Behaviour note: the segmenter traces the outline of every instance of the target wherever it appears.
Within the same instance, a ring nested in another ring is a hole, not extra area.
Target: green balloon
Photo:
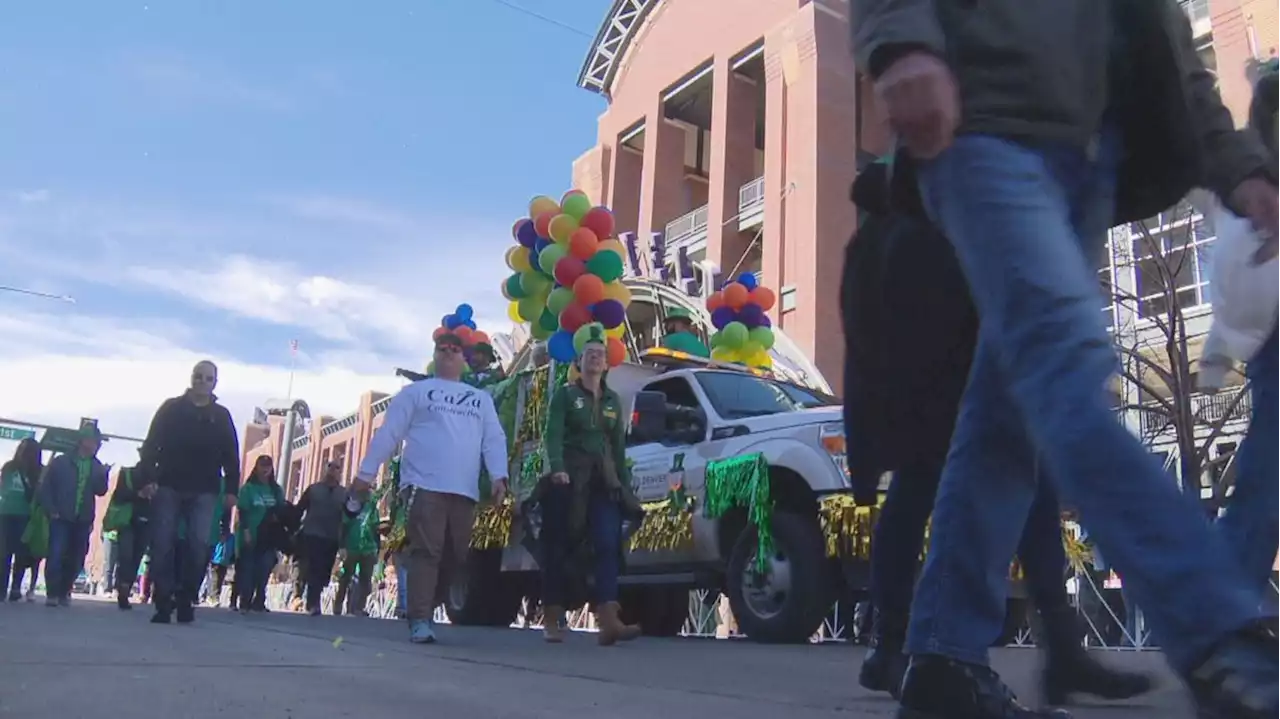
[[[539,318],[539,325],[546,330],[553,332],[559,329],[559,324],[558,313],[553,313],[549,308],[545,308]]]
[[[598,251],[587,261],[586,266],[588,272],[598,277],[607,284],[619,279],[623,273],[623,264],[622,259],[616,252],[608,251]]]
[[[553,332],[543,328],[540,323],[535,322],[531,325],[530,330],[531,336],[536,340],[544,341],[551,337]]]
[[[581,220],[592,208],[591,202],[587,196],[583,194],[571,194],[564,198],[561,208],[563,213],[571,216],[577,220]]]
[[[723,338],[720,332],[716,332],[710,336],[710,347],[713,349],[718,347],[723,343]]]
[[[560,287],[551,291],[548,298],[547,307],[558,316],[566,308],[575,300],[574,295],[572,290],[567,287]]]
[[[762,326],[749,330],[749,338],[751,342],[757,345],[764,350],[769,350],[774,346],[775,338],[772,328]]]
[[[555,243],[544,248],[539,254],[538,262],[540,267],[547,276],[554,276],[554,269],[559,260],[566,256],[568,250],[563,244]]]
[[[539,319],[542,313],[545,309],[545,303],[540,297],[526,297],[518,301],[517,309],[519,314],[524,321],[537,324],[535,321]]]
[[[552,280],[546,276],[538,272],[527,272],[522,274],[521,279],[521,285],[528,297],[541,297],[545,298],[551,290]]]
[[[749,332],[747,328],[743,323],[734,321],[727,324],[721,331],[721,346],[736,350],[743,346],[749,340]]]
[[[528,293],[523,289],[521,280],[522,274],[518,273],[513,275],[506,280],[505,287],[507,294],[511,296],[514,300],[520,300],[528,296]]]

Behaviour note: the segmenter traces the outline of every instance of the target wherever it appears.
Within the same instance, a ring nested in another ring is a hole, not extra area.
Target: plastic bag
[[[21,538],[22,542],[27,545],[28,550],[32,557],[44,559],[48,556],[50,527],[48,515],[39,503],[33,503],[31,514],[26,528]]]
[[[1208,205],[1206,213],[1216,232],[1216,240],[1213,245],[1208,292],[1213,309],[1213,321],[1201,358],[1199,384],[1202,389],[1215,390],[1223,386],[1227,374],[1237,362],[1246,362],[1255,356],[1276,326],[1280,296],[1280,265],[1275,258],[1263,264],[1254,264],[1253,258],[1261,243],[1248,220],[1235,215],[1214,198]]]

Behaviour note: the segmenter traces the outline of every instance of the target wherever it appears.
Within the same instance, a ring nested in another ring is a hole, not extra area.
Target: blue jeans
[[[236,589],[239,595],[238,605],[242,611],[265,606],[269,578],[278,561],[278,556],[275,550],[241,546],[236,568]]]
[[[1246,374],[1250,381],[1252,400],[1250,427],[1237,453],[1235,488],[1226,510],[1219,522],[1220,530],[1242,564],[1246,577],[1261,591],[1267,590],[1277,551],[1277,537],[1280,532],[1277,515],[1278,491],[1280,484],[1280,448],[1276,447],[1279,433],[1277,384],[1279,371],[1277,335],[1274,331],[1258,353],[1247,365]]]
[[[569,563],[583,538],[570,536],[570,508],[572,500],[571,489],[567,486],[552,486],[542,499],[542,531],[540,539],[543,545],[542,578],[544,605],[564,607],[567,600]],[[596,606],[618,600],[622,524],[621,511],[618,502],[599,494],[593,494],[589,501],[587,511],[587,534],[592,547],[594,585],[592,599]]]
[[[85,521],[58,519],[50,519],[49,555],[46,566],[46,596],[54,598],[69,597],[75,580],[84,567],[84,563],[89,547],[93,526],[92,519]]]
[[[407,613],[408,570],[398,555],[395,561],[395,569],[397,581],[397,592],[396,613]]]
[[[1123,578],[1173,665],[1182,672],[1193,668],[1217,640],[1261,617],[1261,595],[1244,578],[1220,534],[1212,529],[1194,497],[1184,496],[1147,449],[1116,420],[1105,390],[1119,365],[1101,315],[1096,263],[1112,218],[1117,145],[1109,135],[1095,161],[1075,147],[1031,147],[991,136],[967,135],[920,169],[921,192],[929,215],[954,245],[981,319],[980,337],[933,516],[933,545],[916,592],[908,640],[910,653],[942,655],[981,665],[1004,620],[1007,571],[1035,493],[1034,459],[1038,453],[1063,502],[1078,508],[1083,525]]]
[[[169,487],[158,487],[152,501],[150,521],[151,529],[151,569],[154,586],[153,593],[159,608],[166,607],[170,597],[176,596],[183,602],[195,602],[209,557],[209,539],[216,503],[222,499],[219,495],[206,493],[196,494],[180,493]],[[188,529],[182,556],[178,556],[178,525],[181,518]],[[182,573],[177,572],[179,560],[182,564]]]

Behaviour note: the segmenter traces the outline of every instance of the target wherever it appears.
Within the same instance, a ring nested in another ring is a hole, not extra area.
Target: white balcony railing
[[[700,233],[705,233],[708,225],[708,207],[704,205],[668,223],[665,229],[665,236],[666,246],[670,249],[677,246],[681,243],[689,240]]]
[[[1235,391],[1225,391],[1215,394],[1194,394],[1191,398],[1191,408],[1196,418],[1205,422],[1216,422],[1225,418],[1229,421],[1247,419],[1252,409],[1251,396],[1248,392],[1243,396],[1228,417],[1228,411],[1235,400]],[[1140,426],[1143,436],[1151,436],[1170,429],[1171,425],[1163,411],[1156,409],[1155,403],[1149,403],[1150,410],[1140,410]]]
[[[764,177],[760,177],[745,184],[740,188],[739,195],[738,211],[740,215],[745,214],[750,211],[763,206],[764,202]]]

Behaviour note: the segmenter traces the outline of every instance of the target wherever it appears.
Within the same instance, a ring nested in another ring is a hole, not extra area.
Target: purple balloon
[[[525,221],[520,224],[516,238],[519,243],[524,247],[533,248],[539,238],[532,221]]]
[[[607,329],[612,329],[617,327],[625,321],[625,308],[618,300],[606,299],[594,304],[591,309],[593,317],[596,321],[601,323]]]
[[[772,327],[771,319],[767,314],[763,314],[762,317],[760,326],[768,328]]]
[[[738,320],[748,327],[748,329],[753,329],[760,326],[764,314],[760,307],[753,303],[748,303],[740,308],[738,312]]]
[[[718,330],[723,328],[728,324],[736,320],[737,314],[733,308],[727,306],[723,306],[718,308],[713,312],[711,317],[713,326]]]

